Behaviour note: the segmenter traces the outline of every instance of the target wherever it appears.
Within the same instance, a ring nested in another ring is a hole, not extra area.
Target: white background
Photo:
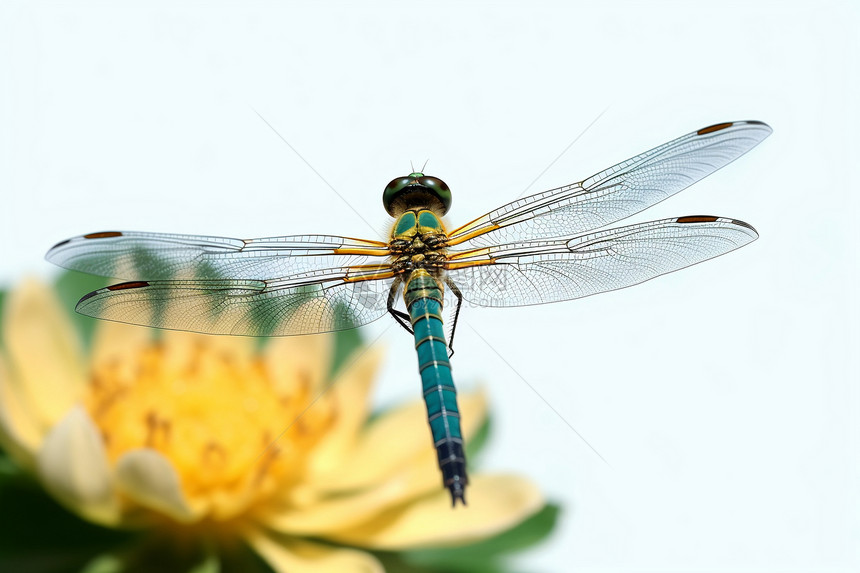
[[[51,274],[42,256],[50,244],[73,235],[100,230],[134,229],[251,237],[315,232],[378,238],[389,223],[379,199],[385,183],[430,157],[427,173],[442,177],[455,192],[450,222],[456,226],[518,196],[596,117],[600,118],[530,189],[534,192],[585,178],[598,170],[694,129],[722,121],[753,118],[771,123],[775,134],[742,159],[634,220],[693,214],[725,215],[751,222],[762,238],[738,252],[630,289],[568,303],[519,309],[466,309],[456,345],[455,372],[462,387],[485,385],[492,401],[496,430],[481,467],[528,474],[565,510],[551,541],[520,558],[524,571],[857,571],[860,567],[857,246],[860,71],[860,3],[852,3],[651,2],[389,3],[210,5],[79,3],[69,6],[6,1],[0,4],[0,280],[7,284],[26,273]],[[366,328],[368,340],[381,333],[389,355],[377,397],[381,405],[418,397],[419,384],[410,337],[382,320]],[[256,116],[263,115],[338,192],[341,199]],[[608,465],[568,428],[564,419],[586,437]],[[523,379],[559,411],[554,415]]]

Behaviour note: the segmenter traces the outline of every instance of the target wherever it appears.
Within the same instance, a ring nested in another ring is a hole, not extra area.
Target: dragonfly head
[[[438,211],[443,215],[451,208],[452,196],[449,187],[441,179],[413,171],[410,175],[396,178],[387,185],[383,193],[383,203],[387,212],[393,217],[397,217],[406,210],[412,207],[418,207],[431,208]]]

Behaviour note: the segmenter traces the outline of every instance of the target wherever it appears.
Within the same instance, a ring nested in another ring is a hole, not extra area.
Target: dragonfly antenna
[[[410,160],[410,164],[411,172],[414,173],[415,171],[414,165],[412,160]]]
[[[426,166],[429,162],[429,158],[424,162],[426,163],[422,166],[421,173],[424,173]]]

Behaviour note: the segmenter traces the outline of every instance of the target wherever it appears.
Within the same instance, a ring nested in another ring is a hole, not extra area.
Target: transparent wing
[[[448,274],[461,290],[466,300],[477,305],[495,307],[521,306],[569,300],[627,287],[732,251],[756,239],[758,235],[751,226],[741,221],[709,216],[693,216],[668,219],[611,229],[567,239],[529,241],[480,249],[454,257],[448,263]]]
[[[365,264],[389,255],[387,245],[379,242],[324,235],[289,236],[246,240],[208,236],[135,232],[101,232],[76,237],[58,243],[45,255],[49,261],[65,268],[102,276],[128,280],[213,280],[234,279],[265,280],[289,276],[315,270]]]
[[[583,181],[526,197],[503,206],[449,233],[449,244],[469,248],[533,239],[571,236],[599,228],[639,212],[669,197],[726,165],[754,147],[772,132],[770,127],[759,121],[743,121],[714,125],[683,136],[607,169]]]
[[[82,314],[115,321],[161,328],[215,334],[270,336],[309,334],[354,328],[377,319],[386,313],[385,302],[394,275],[384,265],[377,268],[360,269],[345,267],[302,273],[285,279],[263,280],[162,280],[126,282],[100,289],[83,297],[75,309]]]

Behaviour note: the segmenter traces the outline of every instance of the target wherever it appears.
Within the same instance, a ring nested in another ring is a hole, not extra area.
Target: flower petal
[[[20,390],[12,379],[4,358],[0,354],[0,442],[18,463],[28,468],[34,466],[35,454],[42,439],[42,434],[32,414],[25,408],[20,395]]]
[[[195,359],[199,354],[205,342],[204,335],[183,331],[165,330],[160,333],[161,347],[164,351],[160,366],[162,370],[160,375],[166,378],[174,378],[179,376],[184,372],[193,367]]]
[[[281,504],[271,503],[259,517],[270,528],[291,535],[326,535],[367,521],[390,509],[431,493],[448,492],[442,486],[435,451],[427,438],[426,416],[422,405],[418,403],[397,409],[383,416],[373,424],[362,439],[370,441],[353,448],[335,471],[315,483],[313,477],[306,488],[293,488]],[[482,392],[461,395],[459,408],[464,415],[464,435],[467,441],[472,437],[485,416],[486,401]],[[414,447],[401,448],[404,442],[414,442]],[[419,438],[407,437],[410,432]],[[403,428],[412,423],[414,427]]]
[[[258,531],[252,531],[247,534],[246,539],[250,544],[269,564],[277,573],[340,573],[344,572],[357,573],[384,573],[384,569],[377,559],[368,553],[352,549],[335,547]]]
[[[317,335],[282,337],[269,340],[264,351],[264,360],[270,377],[278,390],[288,395],[294,393],[298,384],[304,385],[314,396],[324,383],[327,376],[333,350],[334,336],[326,334]]]
[[[37,461],[38,472],[47,490],[74,510],[92,520],[105,525],[116,524],[119,518],[119,502],[112,487],[110,472],[103,442],[96,427],[82,407],[76,406],[49,432],[38,454]]]
[[[240,336],[222,335],[216,336],[204,335],[208,347],[221,356],[225,357],[230,361],[245,365],[256,356],[258,342],[255,338],[247,336]]]
[[[399,509],[379,516],[374,520],[328,536],[333,539],[355,545],[377,549],[400,550],[434,546],[466,544],[490,537],[510,528],[539,510],[544,504],[543,497],[535,485],[524,478],[507,475],[478,475],[473,477],[467,490],[468,508],[452,510],[450,496],[447,490],[442,490]]]
[[[69,318],[51,289],[38,281],[31,279],[25,281],[10,293],[5,309],[6,316],[3,323],[3,336],[13,372],[26,392],[26,406],[37,416],[41,425],[46,428],[54,426],[80,397],[86,382],[86,374],[79,340]]]
[[[200,512],[192,509],[187,502],[183,492],[178,474],[168,459],[156,450],[143,448],[127,452],[117,460],[115,471],[117,488],[128,497],[140,505],[166,515],[180,522],[190,522],[200,518]]]
[[[433,447],[424,404],[418,401],[396,409],[383,415],[364,430],[355,445],[332,473],[318,477],[314,487],[322,491],[331,492],[353,490],[375,486],[407,466],[417,463],[416,456],[431,460],[436,460],[436,453]],[[483,392],[462,393],[458,398],[464,438],[467,442],[474,435],[486,416],[486,398]]]
[[[96,329],[92,346],[91,363],[93,370],[107,368],[120,369],[124,379],[133,375],[135,370],[138,366],[140,352],[151,343],[153,332],[151,328],[110,321],[100,321]]]
[[[378,348],[362,348],[352,359],[345,362],[351,366],[341,372],[332,384],[328,397],[336,412],[334,423],[326,432],[322,439],[311,452],[307,464],[307,479],[312,482],[318,477],[339,470],[344,457],[353,447],[359,435],[359,430],[368,417],[369,391],[375,379],[384,351]]]
[[[254,358],[256,341],[254,338],[237,336],[222,335],[208,335],[185,331],[165,330],[160,333],[161,348],[163,349],[162,376],[169,378],[179,376],[195,366],[200,360],[202,355],[212,353],[237,364],[245,365]]]
[[[304,506],[300,504],[286,502],[283,507],[271,504],[267,508],[268,512],[259,514],[259,520],[275,531],[290,535],[323,537],[332,532],[340,531],[365,522],[374,518],[385,511],[428,493],[443,490],[439,471],[435,464],[435,457],[429,456],[418,463],[412,464],[398,473],[387,477],[381,485],[373,488],[322,499]]]

